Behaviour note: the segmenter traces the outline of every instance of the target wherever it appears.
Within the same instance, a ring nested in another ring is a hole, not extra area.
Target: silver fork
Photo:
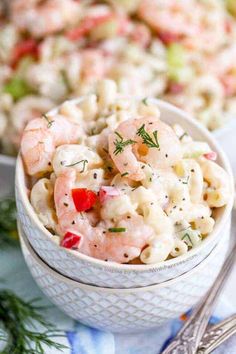
[[[217,324],[209,327],[203,336],[197,351],[197,354],[209,354],[220,345],[234,334],[236,333],[236,315],[233,315],[224,320]]]
[[[236,251],[236,245],[235,243],[225,262],[218,276],[213,285],[201,301],[193,311],[191,315],[174,339],[169,345],[161,354],[193,354],[197,353],[199,345],[203,337],[205,331],[207,327],[211,314],[216,301],[227,279],[234,264]],[[204,351],[201,353],[205,353]]]

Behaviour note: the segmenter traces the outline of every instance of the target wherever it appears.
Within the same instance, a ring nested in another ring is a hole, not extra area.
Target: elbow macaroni
[[[210,207],[220,207],[224,205],[227,201],[230,195],[230,191],[229,184],[224,182],[228,179],[227,173],[218,165],[215,162],[207,160],[202,160],[200,164],[203,174],[205,180],[208,184],[210,186],[206,189],[204,198],[209,206]]]
[[[117,87],[114,81],[110,80],[100,80],[97,85],[98,105],[100,110],[106,109],[110,107],[109,106],[113,104],[116,98],[117,92]]]
[[[191,159],[184,159],[178,163],[175,168],[177,173],[179,177],[183,177],[187,179],[190,198],[190,200],[194,203],[199,203],[202,197],[203,187],[203,176],[202,171],[200,166],[195,160]]]
[[[34,185],[31,191],[30,198],[31,203],[40,220],[43,224],[46,227],[50,229],[55,230],[56,226],[56,215],[53,204],[53,188],[49,179],[45,178],[42,178]]]
[[[62,190],[66,189],[67,180],[72,179],[69,185],[83,195],[90,191],[95,202],[90,208],[77,214],[74,200],[71,196],[71,189],[62,195],[66,202],[59,207],[63,209],[59,215],[65,216],[62,225],[64,230],[70,219],[69,230],[77,231],[83,235],[90,234],[89,241],[95,237],[94,248],[101,242],[102,248],[99,252],[91,251],[91,245],[86,245],[87,239],[83,238],[84,252],[94,252],[98,258],[105,252],[111,252],[104,258],[110,260],[118,259],[121,264],[139,257],[142,263],[149,264],[160,262],[172,257],[181,256],[200,243],[214,228],[215,221],[212,215],[212,208],[223,207],[230,197],[230,184],[228,174],[216,163],[207,159],[212,151],[207,143],[195,141],[177,124],[173,129],[160,123],[160,113],[157,107],[148,102],[124,97],[118,95],[116,85],[109,80],[99,82],[96,94],[87,95],[78,105],[67,101],[61,106],[60,114],[75,124],[79,123],[84,134],[82,141],[75,144],[67,144],[56,147],[53,152],[51,177],[39,179],[33,187],[31,193],[31,202],[42,223],[49,229],[58,230],[53,199],[53,188],[58,192],[58,179],[64,179]],[[54,195],[55,203],[59,204],[61,199]],[[80,228],[84,223],[84,229]]]
[[[86,146],[73,144],[62,145],[57,148],[56,149],[53,159],[53,169],[57,176],[58,175],[69,168],[74,168],[78,173],[87,172],[90,168],[102,167],[103,162],[100,156],[90,148]]]

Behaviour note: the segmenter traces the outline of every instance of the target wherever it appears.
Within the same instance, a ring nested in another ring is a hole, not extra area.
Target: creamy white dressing
[[[83,130],[88,132],[87,127],[96,126],[96,122],[104,122],[100,126],[100,134],[84,134],[82,143],[60,145],[53,152],[51,180],[46,180],[52,187],[45,190],[45,179],[39,179],[31,191],[31,201],[40,219],[46,227],[49,227],[48,217],[53,198],[52,191],[56,183],[58,193],[62,193],[61,199],[54,195],[58,219],[58,225],[53,228],[63,240],[64,234],[61,230],[67,230],[67,222],[69,231],[80,232],[83,224],[83,238],[88,231],[90,242],[96,237],[96,247],[101,241],[104,248],[97,253],[86,244],[77,250],[96,257],[117,261],[121,263],[131,260],[138,255],[143,263],[155,263],[170,257],[176,257],[195,247],[213,230],[215,221],[212,215],[212,208],[225,205],[229,196],[229,178],[223,168],[207,158],[215,157],[207,143],[195,141],[179,126],[175,125],[174,129],[162,122],[156,107],[146,101],[135,100],[130,97],[125,98],[117,95],[114,85],[108,81],[102,84],[96,102],[101,102],[92,121],[86,118],[85,105],[67,102],[67,112],[74,112],[74,107],[69,108],[68,105],[75,106],[84,113]],[[90,210],[77,214],[72,196],[72,189],[82,189],[96,194],[96,202]],[[120,121],[120,111],[128,117],[134,118]],[[111,86],[112,90],[106,99],[101,97]],[[65,178],[63,183],[59,189],[57,180]],[[66,189],[67,181],[71,189]],[[92,102],[88,95],[87,103]],[[118,102],[122,110],[117,109]],[[149,109],[142,109],[145,104]],[[154,116],[150,116],[150,112],[154,112]],[[74,219],[78,221],[78,227]]]

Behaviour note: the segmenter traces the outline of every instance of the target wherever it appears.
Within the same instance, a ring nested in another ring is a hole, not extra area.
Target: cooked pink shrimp
[[[167,0],[141,0],[138,11],[139,17],[145,21],[155,30],[159,33],[165,35],[169,34],[177,38],[183,35],[194,35],[196,32],[196,27],[194,17],[196,13],[196,8],[195,4],[193,0]]]
[[[104,78],[105,75],[109,68],[109,62],[106,57],[106,61],[105,63],[105,58],[102,50],[98,49],[87,49],[82,52],[82,59],[81,73],[83,78],[89,81],[90,80],[95,81],[95,80]]]
[[[52,157],[56,147],[63,144],[72,144],[77,142],[82,130],[80,126],[71,122],[62,115],[56,115],[52,117],[45,115],[44,117],[31,120],[26,127],[23,134],[21,144],[21,151],[28,175],[35,175],[47,172],[52,170],[51,161],[52,161]]]
[[[156,31],[164,43],[168,44],[172,42],[181,41],[186,47],[198,49],[208,52],[216,51],[224,42],[224,35],[222,35],[225,31],[225,18],[224,14],[223,3],[219,1],[209,0],[210,1],[182,0],[141,0],[138,11],[139,17],[145,21],[151,27]]]
[[[123,122],[117,127],[116,132],[109,134],[109,151],[114,163],[121,174],[125,174],[129,178],[137,181],[142,180],[145,176],[140,164],[139,161],[144,162],[155,168],[166,168],[176,164],[182,157],[181,145],[177,137],[171,127],[161,121],[156,117],[144,117],[146,118],[130,119]]]
[[[20,134],[22,134],[24,128],[28,122],[34,118],[41,116],[44,112],[46,112],[50,110],[54,107],[55,103],[51,100],[47,98],[39,96],[28,95],[17,102],[15,104],[12,109],[12,118],[13,116],[12,123],[13,125],[15,130]]]
[[[76,249],[80,252],[95,258],[112,261],[120,263],[126,263],[139,256],[142,250],[147,244],[149,239],[153,236],[154,232],[150,226],[144,224],[142,216],[125,216],[116,221],[115,228],[121,228],[125,232],[117,232],[115,233],[108,230],[115,225],[107,221],[102,221],[94,226],[91,220],[96,219],[96,210],[88,212],[80,213],[76,211],[72,197],[71,189],[76,188],[76,172],[72,169],[68,169],[66,172],[57,177],[55,184],[54,197],[59,226],[58,231],[59,235],[63,238],[67,233],[71,233],[80,237],[80,242],[76,245]],[[90,213],[95,215],[89,215]]]
[[[63,29],[67,26],[75,23],[78,18],[80,6],[79,4],[72,0],[48,0],[44,1],[36,0],[16,0],[12,2],[12,7],[11,11],[13,23],[21,29],[29,31],[33,36],[37,37],[41,37],[59,31]]]
[[[133,41],[140,45],[141,47],[145,48],[150,44],[151,40],[151,34],[150,30],[146,25],[138,23],[139,24],[135,24],[130,35],[132,40]]]

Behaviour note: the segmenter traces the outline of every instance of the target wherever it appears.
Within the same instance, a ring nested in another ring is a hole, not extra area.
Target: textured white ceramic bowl
[[[26,178],[24,172],[22,160],[19,154],[16,167],[16,199],[18,211],[18,217],[22,225],[24,231],[34,249],[41,258],[54,269],[71,278],[85,283],[100,286],[116,288],[126,288],[144,286],[160,283],[167,280],[172,279],[188,271],[201,262],[210,252],[216,244],[221,236],[229,232],[230,216],[233,203],[233,179],[230,166],[226,157],[215,140],[209,132],[184,112],[165,102],[153,99],[153,102],[160,108],[162,120],[170,124],[176,123],[180,123],[186,131],[190,133],[194,139],[206,141],[218,155],[218,163],[226,169],[231,178],[232,196],[226,207],[219,209],[217,214],[216,223],[214,230],[201,244],[184,255],[155,265],[122,265],[114,263],[101,261],[87,256],[77,252],[68,250],[59,246],[53,242],[50,232],[41,224],[28,199],[26,187]]]
[[[26,262],[36,282],[49,299],[68,315],[73,318],[87,325],[108,331],[125,333],[142,331],[156,327],[171,319],[176,318],[194,306],[209,289],[216,278],[221,268],[225,258],[229,243],[229,238],[225,234],[220,241],[202,263],[183,275],[163,283],[142,288],[120,289],[102,288],[83,284],[68,278],[53,270],[37,256],[27,240],[26,236],[19,230],[22,249]]]

